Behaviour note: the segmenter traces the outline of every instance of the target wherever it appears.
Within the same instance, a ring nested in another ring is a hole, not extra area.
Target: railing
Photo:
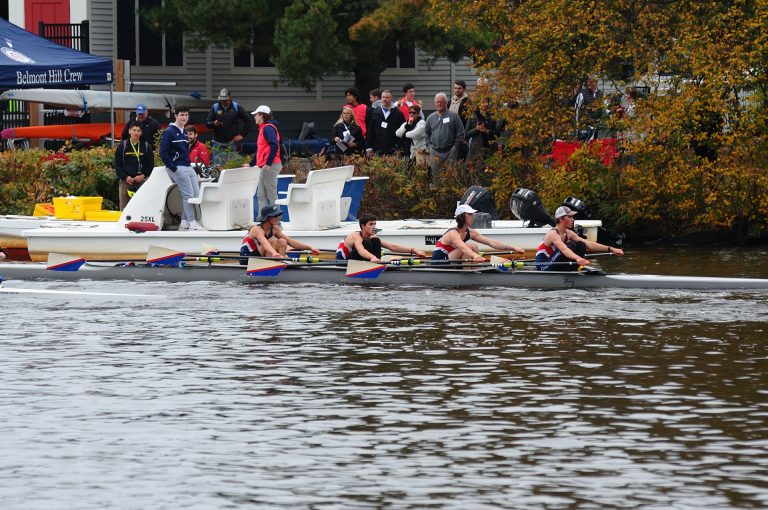
[[[89,51],[89,21],[85,19],[82,23],[68,24],[47,24],[43,22],[39,22],[39,35],[63,46],[88,53]]]

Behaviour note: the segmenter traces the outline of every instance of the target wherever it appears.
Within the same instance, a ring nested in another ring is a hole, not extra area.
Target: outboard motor
[[[572,210],[578,212],[574,219],[587,220],[592,219],[591,211],[585,202],[573,196],[569,196],[563,201],[562,205],[568,207]],[[597,232],[597,242],[601,244],[609,245],[618,247],[622,246],[626,235],[623,233],[616,234],[601,226]],[[583,235],[577,228],[576,230],[579,235]]]
[[[528,222],[528,227],[539,227],[547,225],[554,225],[555,221],[542,204],[541,201],[536,193],[528,189],[518,188],[511,194],[509,206],[512,212],[518,219]]]
[[[495,205],[494,198],[491,192],[486,188],[479,186],[471,186],[465,191],[460,203],[469,205],[478,211],[475,215],[475,226],[479,228],[491,228],[490,224],[486,227],[478,227],[478,220],[484,216],[489,220],[499,220],[499,215]]]
[[[584,220],[592,219],[591,211],[585,202],[577,198],[572,196],[568,196],[561,205],[565,206],[578,214],[573,218]]]

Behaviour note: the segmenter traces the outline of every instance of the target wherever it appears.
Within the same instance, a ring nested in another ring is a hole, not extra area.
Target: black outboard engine
[[[528,222],[528,227],[539,227],[547,225],[554,225],[555,221],[542,204],[541,201],[536,193],[528,189],[518,188],[511,195],[509,204],[512,212],[518,219]]]
[[[479,186],[471,186],[465,191],[460,203],[469,205],[478,211],[489,215],[492,220],[499,220],[499,215],[495,205],[494,198],[491,192],[486,188]]]
[[[472,186],[465,191],[460,203],[469,205],[478,211],[474,216],[474,228],[493,228],[493,221],[499,218],[492,193],[486,188],[479,186]]]
[[[562,205],[568,207],[572,210],[578,212],[574,219],[581,220],[587,220],[592,219],[591,211],[585,202],[573,196],[569,196],[563,201]],[[618,247],[622,246],[626,235],[623,233],[616,234],[601,226],[597,232],[597,242],[601,244],[609,245]],[[580,236],[583,233],[575,229]]]
[[[574,219],[579,220],[585,220],[592,219],[591,211],[585,202],[577,198],[572,196],[568,196],[561,205],[565,206],[577,213]]]

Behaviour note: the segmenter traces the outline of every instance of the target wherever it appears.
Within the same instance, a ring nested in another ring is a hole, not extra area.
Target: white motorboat
[[[256,191],[260,169],[248,167],[223,170],[217,181],[202,179],[200,196],[195,199],[199,222],[206,230],[180,232],[174,218],[181,210],[181,198],[165,167],[156,167],[146,182],[133,197],[117,222],[36,221],[31,227],[18,231],[21,220],[0,220],[0,237],[7,238],[14,232],[18,239],[25,239],[31,260],[42,261],[52,252],[75,254],[91,260],[128,260],[141,259],[151,246],[161,246],[189,253],[199,253],[209,246],[224,251],[238,251],[248,228],[253,224],[253,197]],[[309,171],[306,183],[288,185],[286,195],[277,202],[285,210],[283,228],[287,235],[320,249],[333,250],[349,232],[359,229],[357,221],[346,221],[358,203],[367,177],[352,177],[353,166]],[[431,251],[442,234],[455,223],[451,219],[409,219],[378,222],[379,235],[391,242],[424,250]],[[527,228],[521,220],[498,220],[477,231],[504,243],[534,251],[550,226]],[[577,221],[588,239],[596,241],[600,220]],[[345,196],[345,186],[356,190],[357,196]]]

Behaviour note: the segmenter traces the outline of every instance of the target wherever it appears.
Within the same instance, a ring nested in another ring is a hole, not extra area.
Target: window
[[[416,68],[415,45],[405,43],[395,40],[389,39],[384,42],[382,53],[385,65],[389,68]]]
[[[130,60],[132,64],[140,66],[183,66],[183,36],[154,32],[138,14],[138,10],[160,6],[162,0],[124,0],[117,3],[117,55],[119,59]]]

